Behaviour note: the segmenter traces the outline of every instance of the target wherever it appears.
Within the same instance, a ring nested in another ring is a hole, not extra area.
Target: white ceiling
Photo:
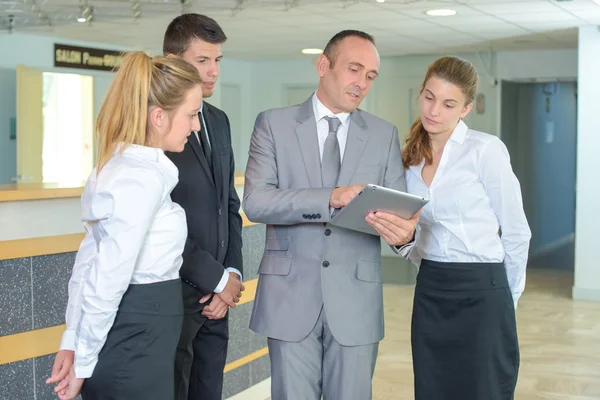
[[[229,39],[224,48],[227,57],[247,59],[289,59],[305,57],[300,52],[302,48],[313,47],[322,48],[333,34],[343,29],[357,29],[366,31],[374,35],[380,52],[383,56],[449,52],[471,51],[567,48],[577,46],[577,27],[591,24],[600,25],[600,5],[591,0],[554,1],[548,0],[466,0],[459,1],[387,0],[383,3],[370,0],[0,0],[0,17],[4,22],[0,27],[6,32],[8,15],[13,15],[14,32],[36,32],[64,38],[106,43],[145,49],[151,51],[160,51],[163,33],[169,21],[183,10],[208,14],[220,23]],[[458,11],[454,17],[431,17],[425,14],[426,9],[449,8]],[[94,10],[94,18],[91,24],[75,22],[80,10],[91,5]],[[133,6],[141,12],[140,18],[133,19]]]

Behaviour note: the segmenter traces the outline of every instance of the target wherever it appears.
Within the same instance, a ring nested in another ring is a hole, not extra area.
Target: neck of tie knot
[[[325,116],[327,117],[324,117],[327,121],[329,125],[329,133],[337,134],[337,132],[341,124],[341,121],[336,117],[331,117]]]

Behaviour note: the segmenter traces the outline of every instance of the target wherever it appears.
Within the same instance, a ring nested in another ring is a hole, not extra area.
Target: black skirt
[[[423,260],[418,273],[414,298],[411,336],[415,390],[415,400],[513,400],[519,366],[519,350],[513,299],[508,284],[503,263],[445,263]]]
[[[123,297],[113,325],[109,332],[104,346],[99,354],[97,363],[91,377],[85,380],[81,397],[85,400],[169,400],[174,398],[174,368],[176,348],[180,336],[183,318],[183,305],[180,279],[155,283],[130,285]]]

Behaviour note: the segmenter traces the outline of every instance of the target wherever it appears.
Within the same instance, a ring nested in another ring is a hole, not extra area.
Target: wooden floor
[[[600,400],[600,303],[584,302],[574,302],[571,298],[573,279],[572,272],[529,269],[526,290],[519,303],[517,318],[521,355],[521,364],[515,400],[545,399],[550,400]],[[413,400],[413,380],[410,344],[410,319],[414,287],[409,286],[385,284],[384,288],[386,337],[381,343],[374,380],[373,400]]]

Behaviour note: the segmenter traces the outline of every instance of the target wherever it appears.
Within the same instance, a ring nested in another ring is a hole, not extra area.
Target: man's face
[[[193,39],[186,50],[181,57],[191,64],[196,67],[203,81],[202,86],[204,99],[213,95],[215,85],[220,73],[220,64],[222,57],[221,44],[214,44],[203,41],[199,39]]]
[[[360,37],[347,37],[340,42],[335,50],[336,53],[332,69],[331,62],[325,55],[321,55],[317,64],[317,68],[320,78],[319,88],[317,92],[321,101],[334,113],[345,112],[351,113],[358,108],[361,102],[367,94],[378,74],[380,62],[379,55],[373,43]]]

